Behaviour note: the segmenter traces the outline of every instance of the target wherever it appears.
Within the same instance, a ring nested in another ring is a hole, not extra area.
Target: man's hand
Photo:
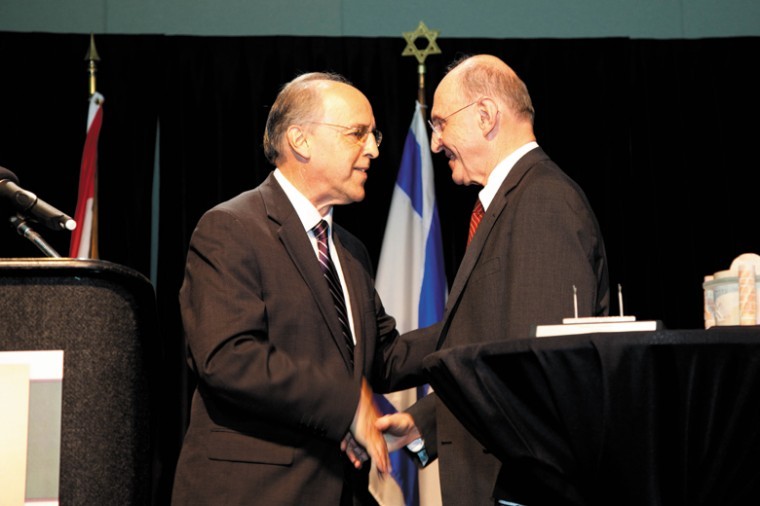
[[[340,447],[343,452],[344,451],[355,468],[360,469],[365,462],[369,460],[369,456],[365,450],[354,438],[351,432],[347,432],[342,441]]]
[[[362,386],[359,401],[354,418],[350,428],[350,432],[357,443],[362,447],[373,461],[379,472],[386,474],[391,472],[390,460],[386,443],[382,433],[376,428],[375,423],[379,417],[379,413],[373,401],[373,393],[365,378],[362,378]],[[357,467],[361,467],[361,463],[356,451],[354,450],[347,454],[352,463]],[[342,449],[345,443],[347,449],[351,447],[350,441],[345,440],[341,444]]]
[[[399,412],[390,414],[377,419],[375,426],[378,430],[382,431],[387,445],[388,451],[395,451],[402,448],[421,436],[417,428],[411,415],[404,412]]]

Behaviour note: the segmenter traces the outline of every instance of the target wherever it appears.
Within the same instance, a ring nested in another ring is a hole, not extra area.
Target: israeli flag
[[[386,311],[396,319],[398,331],[402,333],[436,323],[442,318],[447,295],[447,286],[443,257],[440,224],[435,199],[434,174],[429,142],[421,104],[417,101],[411,125],[406,139],[383,240],[376,278],[376,288],[383,301]],[[393,473],[403,493],[406,506],[415,506],[428,503],[418,487],[416,468],[404,451],[391,453]],[[405,409],[427,392],[412,389],[387,395],[378,402],[385,412]]]

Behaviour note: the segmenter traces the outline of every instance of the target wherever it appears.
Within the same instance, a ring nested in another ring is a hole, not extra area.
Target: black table
[[[498,496],[531,506],[550,505],[760,505],[760,327],[721,327],[708,330],[669,330],[608,334],[591,334],[505,341],[440,350],[426,358],[425,367],[436,393],[481,443],[501,460],[503,466],[497,487]]]

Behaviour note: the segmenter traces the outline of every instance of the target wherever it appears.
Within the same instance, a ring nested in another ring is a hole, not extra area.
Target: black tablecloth
[[[760,327],[724,327],[707,330],[670,330],[608,334],[592,334],[496,342],[441,350],[426,358],[425,367],[436,393],[484,446],[501,460],[503,467],[496,489],[499,496],[532,506],[549,505],[760,505]]]

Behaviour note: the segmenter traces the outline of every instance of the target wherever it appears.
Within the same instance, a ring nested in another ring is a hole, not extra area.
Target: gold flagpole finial
[[[96,83],[96,78],[97,66],[96,62],[100,61],[99,55],[98,55],[94,40],[94,34],[91,33],[90,40],[90,45],[84,60],[88,62],[89,86],[89,96],[91,97],[97,92]]]
[[[436,39],[440,32],[437,30],[430,30],[421,20],[418,26],[413,32],[405,32],[402,34],[407,44],[402,52],[402,56],[415,56],[418,62],[418,73],[419,77],[418,96],[418,100],[423,107],[425,104],[425,60],[428,55],[442,53],[436,42]],[[416,40],[422,37],[427,38],[428,44],[424,49],[420,49],[416,44]],[[422,114],[425,114],[424,109],[422,109]]]

